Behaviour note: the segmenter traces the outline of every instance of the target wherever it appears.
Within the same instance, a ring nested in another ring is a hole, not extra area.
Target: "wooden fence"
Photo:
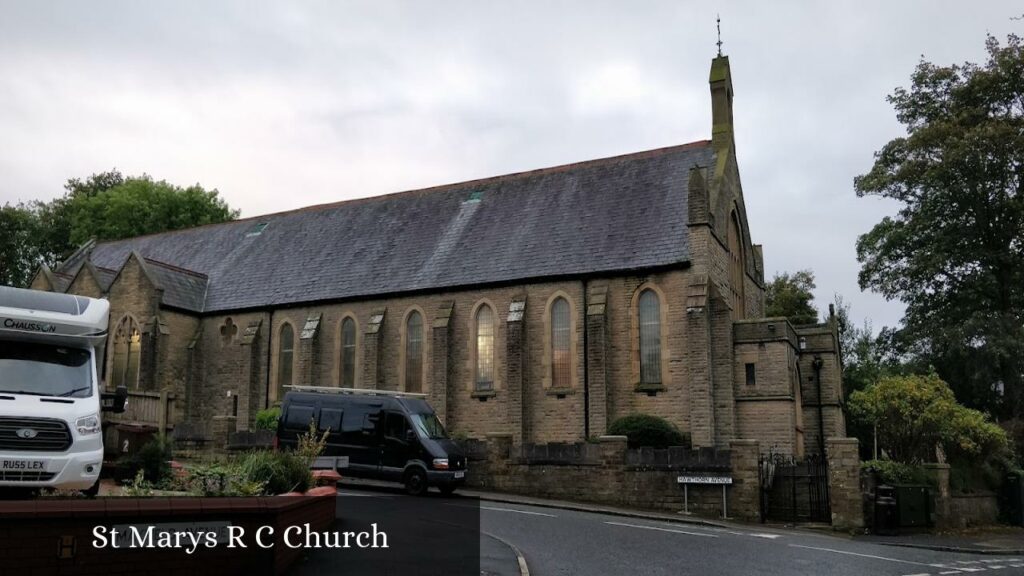
[[[175,413],[175,394],[166,392],[144,391],[129,391],[126,411],[120,414],[106,413],[103,417],[110,422],[121,424],[127,424],[153,427],[162,432],[167,432],[172,429],[176,422]]]

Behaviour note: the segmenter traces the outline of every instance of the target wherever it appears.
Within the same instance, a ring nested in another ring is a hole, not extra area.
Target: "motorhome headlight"
[[[99,433],[101,428],[99,416],[95,414],[83,417],[77,419],[76,424],[77,431],[81,435],[87,435]]]
[[[439,470],[447,470],[449,467],[449,460],[446,458],[434,458],[433,461],[433,468]]]

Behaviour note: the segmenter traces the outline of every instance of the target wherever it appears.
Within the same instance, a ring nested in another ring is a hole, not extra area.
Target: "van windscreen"
[[[0,393],[57,397],[84,398],[92,396],[92,374],[89,351],[77,348],[36,343],[4,341],[0,347]]]
[[[411,414],[411,420],[421,435],[433,439],[439,439],[448,437],[441,423],[435,414],[431,413],[427,413]]]

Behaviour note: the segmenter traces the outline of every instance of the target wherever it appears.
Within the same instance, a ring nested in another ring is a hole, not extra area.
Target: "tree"
[[[0,264],[0,284],[27,286],[40,264],[55,265],[88,240],[111,240],[232,220],[239,215],[220,198],[217,190],[206,190],[199,185],[183,188],[147,176],[125,177],[116,169],[83,179],[72,178],[66,182],[64,195],[51,201],[4,206],[0,216]]]
[[[70,240],[73,245],[79,245],[92,238],[99,240],[111,240],[226,221],[238,217],[238,212],[230,209],[224,201],[220,199],[216,190],[208,191],[197,185],[186,188],[175,186],[163,181],[155,181],[147,175],[140,177],[128,178],[122,183],[95,194],[83,194],[72,196],[68,208],[71,217]]]
[[[812,291],[816,286],[813,272],[809,270],[803,270],[793,273],[777,273],[766,287],[766,316],[771,317],[783,316],[789,318],[793,324],[812,324],[818,322],[818,311],[811,305],[814,297]]]
[[[30,209],[21,204],[17,205],[5,204],[0,210],[0,261],[0,285],[24,286],[29,283],[36,269],[42,261],[38,246],[40,230],[38,220]]]
[[[875,154],[873,169],[854,180],[858,196],[874,195],[897,200],[903,205],[895,216],[885,218],[857,242],[860,287],[906,303],[906,313],[895,341],[952,383],[959,398],[971,406],[1021,417],[1024,401],[1024,175],[1024,47],[1019,37],[1010,35],[1004,47],[993,37],[987,38],[988,61],[983,65],[971,64],[938,66],[922,60],[912,75],[910,89],[899,88],[889,98],[908,134],[891,141]],[[999,391],[1005,390],[1009,401],[1004,402]]]
[[[893,461],[912,464],[933,460],[936,447],[941,447],[950,461],[961,463],[980,463],[1008,453],[1008,441],[1005,431],[980,412],[958,404],[949,386],[933,373],[928,375],[886,376],[865,389],[852,393],[848,407],[851,415],[876,429],[880,446]]]

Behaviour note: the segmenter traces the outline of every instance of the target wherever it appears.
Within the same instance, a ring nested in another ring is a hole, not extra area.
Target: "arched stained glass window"
[[[130,389],[138,389],[139,385],[141,346],[141,331],[138,323],[132,316],[125,316],[119,323],[115,330],[114,336],[113,359],[113,369],[110,381],[110,385],[115,388],[123,385]]]
[[[279,400],[283,398],[285,387],[293,385],[294,344],[294,331],[292,327],[289,323],[285,323],[280,327],[278,350],[278,376],[277,380],[278,396]]]
[[[638,304],[639,334],[640,364],[640,385],[657,385],[662,383],[661,362],[661,305],[659,297],[655,291],[648,289],[641,293]]]
[[[423,323],[422,316],[419,312],[414,310],[409,315],[406,322],[405,378],[405,390],[409,392],[421,392],[423,387]]]
[[[356,339],[356,327],[354,319],[350,317],[347,317],[342,321],[341,332],[341,386],[347,388],[355,388]]]
[[[552,388],[567,388],[571,386],[571,317],[569,304],[565,298],[559,297],[552,302],[551,309],[551,350]]]
[[[484,305],[477,310],[475,326],[476,330],[475,338],[476,352],[476,390],[489,390],[493,389],[495,373],[495,336],[494,313],[490,306]]]

